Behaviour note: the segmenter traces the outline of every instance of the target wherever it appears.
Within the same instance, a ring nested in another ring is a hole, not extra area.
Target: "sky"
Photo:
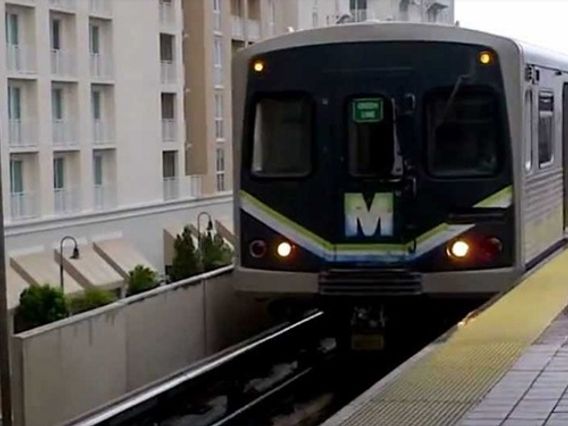
[[[455,0],[455,17],[462,27],[476,29],[514,38],[568,54],[568,0]]]

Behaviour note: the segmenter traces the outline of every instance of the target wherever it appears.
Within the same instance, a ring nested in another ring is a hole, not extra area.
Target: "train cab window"
[[[554,139],[554,135],[553,131],[554,127],[554,97],[552,93],[548,92],[541,92],[539,95],[539,101],[538,148],[539,167],[545,167],[553,161]]]
[[[449,91],[435,93],[427,99],[425,104],[427,133],[427,163],[429,171],[435,177],[480,177],[493,175],[498,171],[499,161],[499,141],[501,128],[498,111],[497,99],[495,95],[487,92],[473,91],[459,93],[451,99],[451,95]]]
[[[528,173],[532,170],[533,160],[533,96],[531,90],[527,90],[525,95],[524,118],[524,132],[525,154],[525,169]]]
[[[271,177],[284,177],[303,176],[309,173],[311,169],[312,115],[312,106],[310,101],[307,97],[296,96],[283,98],[263,98],[256,104],[254,128],[252,164],[253,175]]]
[[[356,176],[391,177],[394,161],[394,140],[393,111],[391,103],[384,97],[362,97],[349,100],[348,121],[349,170],[351,175]]]

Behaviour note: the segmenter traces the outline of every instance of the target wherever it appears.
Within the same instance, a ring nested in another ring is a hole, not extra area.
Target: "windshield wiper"
[[[453,105],[456,96],[464,81],[468,80],[471,76],[468,74],[461,74],[457,79],[454,85],[453,89],[447,102],[444,108],[442,116],[440,121],[438,125],[440,125],[444,123],[450,110]]]

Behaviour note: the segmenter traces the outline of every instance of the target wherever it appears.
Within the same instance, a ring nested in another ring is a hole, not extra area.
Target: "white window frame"
[[[215,32],[221,33],[222,31],[222,0],[212,0],[213,2],[213,11],[214,25],[213,27]]]
[[[5,16],[6,34],[6,41],[8,45],[15,46],[20,46],[20,18],[19,14],[11,11],[7,11]],[[13,39],[15,34],[15,40]]]
[[[217,192],[222,192],[226,191],[225,172],[226,172],[225,167],[225,148],[219,145],[216,149],[216,186]]]
[[[224,93],[215,93],[214,97],[215,103],[215,136],[217,141],[225,141],[224,116]]]
[[[55,156],[53,159],[53,186],[54,190],[65,190],[67,186],[66,183],[66,158],[63,156]],[[61,179],[58,179],[57,164],[61,164]],[[62,186],[57,186],[60,184]]]
[[[21,194],[25,192],[24,177],[24,163],[23,159],[19,158],[10,158],[10,194]],[[19,172],[19,185],[16,185],[15,170],[17,169],[16,164],[18,164]],[[20,186],[20,190],[15,190],[15,186]]]
[[[105,166],[104,168],[105,157],[103,153],[94,151],[93,156],[93,175],[94,185],[98,187],[104,186],[104,172]],[[101,179],[96,179],[99,178]]]
[[[213,43],[213,56],[214,78],[214,87],[223,87],[223,37],[219,36],[215,36]]]

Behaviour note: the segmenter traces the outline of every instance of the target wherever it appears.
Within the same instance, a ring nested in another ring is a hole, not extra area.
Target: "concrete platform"
[[[409,360],[323,424],[323,426],[361,426],[384,425],[392,426],[421,425],[505,426],[512,425],[568,425],[568,318],[563,311],[568,303],[568,252],[563,252],[526,278],[516,287],[487,308],[461,322],[456,328]]]

